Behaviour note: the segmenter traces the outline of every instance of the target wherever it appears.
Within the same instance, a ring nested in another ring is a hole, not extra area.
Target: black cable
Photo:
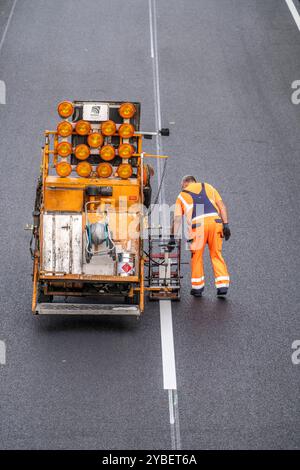
[[[163,170],[160,182],[158,189],[157,194],[155,198],[153,203],[150,205],[152,206],[148,212],[148,217],[150,216],[154,207],[157,203],[159,198],[164,180],[166,173],[167,163],[168,159],[165,159]]]
[[[160,263],[156,261],[152,258],[149,255],[144,249],[143,251],[145,255],[146,253],[146,255],[150,261],[152,261],[155,265],[160,266],[164,265],[165,263],[165,259],[164,261]]]
[[[163,182],[165,177],[167,164],[168,159],[166,157],[164,164],[163,170],[160,183],[156,197],[154,201],[154,203],[155,205],[158,201],[159,197],[162,187]]]

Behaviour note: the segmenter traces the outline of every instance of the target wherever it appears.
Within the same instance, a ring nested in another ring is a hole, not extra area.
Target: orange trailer
[[[158,253],[145,253],[145,237],[149,252],[153,249],[153,238],[144,235],[148,230],[148,208],[151,201],[151,191],[150,176],[142,148],[142,139],[158,133],[168,135],[167,129],[152,133],[140,131],[140,103],[85,101],[65,101],[58,104],[58,110],[61,120],[54,131],[45,130],[45,144],[42,150],[42,162],[33,215],[31,250],[33,261],[33,283],[32,310],[34,314],[81,314],[140,315],[144,309],[145,290],[152,292],[152,298],[179,298],[180,284],[180,244],[171,256],[165,248],[167,244],[160,238]],[[157,265],[168,267],[169,277],[154,270]],[[145,279],[145,264],[149,266],[148,275]],[[175,274],[170,267],[175,264]]]

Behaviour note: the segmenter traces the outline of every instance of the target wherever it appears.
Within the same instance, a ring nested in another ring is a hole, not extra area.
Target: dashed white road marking
[[[294,5],[293,0],[285,0],[290,11],[292,15],[299,30],[300,32],[300,16],[296,7],[295,8],[295,3]]]
[[[14,0],[14,2],[11,9],[6,25],[0,42],[0,53],[3,46],[6,36],[11,20],[15,9],[16,4],[18,0]]]
[[[160,316],[161,334],[162,356],[164,389],[168,390],[170,423],[171,433],[171,442],[173,450],[181,450],[181,444],[179,420],[178,395],[177,392],[176,369],[173,332],[172,317],[172,309],[170,300],[160,301]],[[156,16],[156,0],[149,0],[149,6],[150,41],[151,49],[151,54],[153,70],[154,97],[155,111],[155,121],[156,129],[159,130],[162,128],[159,71],[157,31]],[[157,154],[162,154],[161,135],[156,135],[156,146]],[[161,181],[162,173],[161,161],[157,158],[157,164],[158,184]],[[167,218],[167,214],[164,212],[160,214],[162,226],[167,226],[168,222]],[[161,206],[165,199],[164,194],[164,185],[162,185],[161,192],[159,196],[159,202]]]
[[[4,341],[2,340],[0,340],[0,365],[5,365],[6,363],[6,345]]]
[[[149,15],[150,33],[150,42],[151,58],[154,59],[154,40],[153,23],[153,12],[151,2],[151,0],[147,0],[149,1]]]
[[[0,80],[0,104],[6,104],[6,85],[4,81],[2,80]]]

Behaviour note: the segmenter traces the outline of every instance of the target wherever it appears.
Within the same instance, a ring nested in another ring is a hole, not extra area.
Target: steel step
[[[140,316],[141,313],[138,305],[131,305],[117,304],[113,305],[105,304],[86,304],[64,303],[37,303],[36,314],[51,315],[111,315],[134,316]]]

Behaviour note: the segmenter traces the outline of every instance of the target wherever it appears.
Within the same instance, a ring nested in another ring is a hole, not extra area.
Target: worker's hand
[[[224,223],[223,226],[223,234],[226,241],[228,241],[231,235],[231,231],[230,230],[229,225],[228,223]]]
[[[174,235],[170,235],[170,237],[169,241],[167,245],[167,250],[168,252],[172,252],[175,247],[176,244]]]

